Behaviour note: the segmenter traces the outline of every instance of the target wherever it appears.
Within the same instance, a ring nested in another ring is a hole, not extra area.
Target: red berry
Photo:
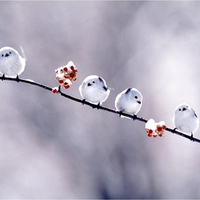
[[[151,135],[153,132],[153,130],[150,129],[149,132]]]
[[[69,68],[65,67],[62,69],[66,72],[69,70],[67,69]]]
[[[166,125],[163,125],[162,128],[163,129],[165,130],[167,128]]]
[[[73,70],[76,68],[74,66],[70,66],[70,69]]]
[[[59,83],[62,84],[65,82],[63,80],[59,80]]]
[[[149,131],[147,128],[148,137],[152,137],[153,130],[149,129]]]
[[[71,73],[68,75],[72,78],[74,78],[76,76],[75,73]]]
[[[148,133],[148,137],[152,137],[152,134]]]
[[[58,92],[58,87],[54,87],[53,89],[52,87],[52,91],[54,94]]]
[[[161,132],[163,128],[161,126],[157,126],[157,131],[160,132]]]
[[[68,84],[67,84],[63,86],[65,87],[63,88],[67,89],[71,86]]]
[[[154,138],[157,137],[157,134],[154,134],[153,136]]]

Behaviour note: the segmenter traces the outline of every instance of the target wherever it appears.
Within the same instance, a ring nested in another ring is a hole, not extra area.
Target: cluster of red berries
[[[163,121],[156,123],[153,119],[149,119],[151,120],[147,120],[149,121],[147,122],[145,127],[147,134],[148,137],[152,137],[156,138],[157,136],[162,137],[163,137],[164,130],[166,129],[166,126],[164,121]]]
[[[71,86],[72,82],[76,81],[76,78],[78,71],[73,62],[71,61],[69,61],[67,65],[60,67],[59,68],[55,70],[56,76],[55,80],[56,79],[59,83],[59,86],[64,87],[66,89],[67,89]],[[52,93],[57,93],[59,89],[58,87],[54,87],[52,91],[54,92]]]

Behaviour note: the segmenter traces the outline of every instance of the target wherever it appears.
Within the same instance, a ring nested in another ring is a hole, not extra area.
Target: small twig
[[[28,84],[37,86],[52,92],[53,88],[50,87],[34,81],[29,79],[13,78],[2,76],[1,75],[0,80],[6,80],[18,82],[22,82]],[[145,123],[149,120],[147,120],[141,117],[135,116],[125,113],[117,111],[113,109],[109,108],[99,105],[98,108],[99,110],[103,110],[108,112],[122,116],[124,116],[133,120],[137,120]],[[64,97],[80,103],[86,105],[90,106],[90,107],[94,108],[94,104],[91,103],[85,100],[84,100],[74,97],[62,92],[63,91],[59,90],[58,93],[62,96]],[[196,142],[200,143],[200,139],[192,137],[176,130],[167,127],[165,130],[174,134],[176,134],[180,136],[188,139],[194,142]]]

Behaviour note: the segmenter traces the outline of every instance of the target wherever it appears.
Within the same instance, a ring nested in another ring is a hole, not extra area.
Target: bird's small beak
[[[86,85],[90,86],[93,84],[89,83]]]
[[[10,55],[7,53],[6,52],[5,57],[8,57]]]
[[[184,111],[187,109],[185,108],[181,109]]]
[[[141,101],[136,101],[140,104],[141,104]]]

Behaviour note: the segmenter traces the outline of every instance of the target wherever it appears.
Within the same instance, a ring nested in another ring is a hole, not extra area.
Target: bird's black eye
[[[181,111],[180,107],[179,110],[180,111]]]
[[[4,54],[2,54],[2,57],[4,57]]]
[[[8,53],[11,54],[11,52]]]
[[[89,83],[88,82],[87,86],[91,86],[93,84]]]
[[[92,81],[92,83],[95,83],[95,81]]]
[[[139,96],[135,96],[135,99],[139,98],[137,97]]]

